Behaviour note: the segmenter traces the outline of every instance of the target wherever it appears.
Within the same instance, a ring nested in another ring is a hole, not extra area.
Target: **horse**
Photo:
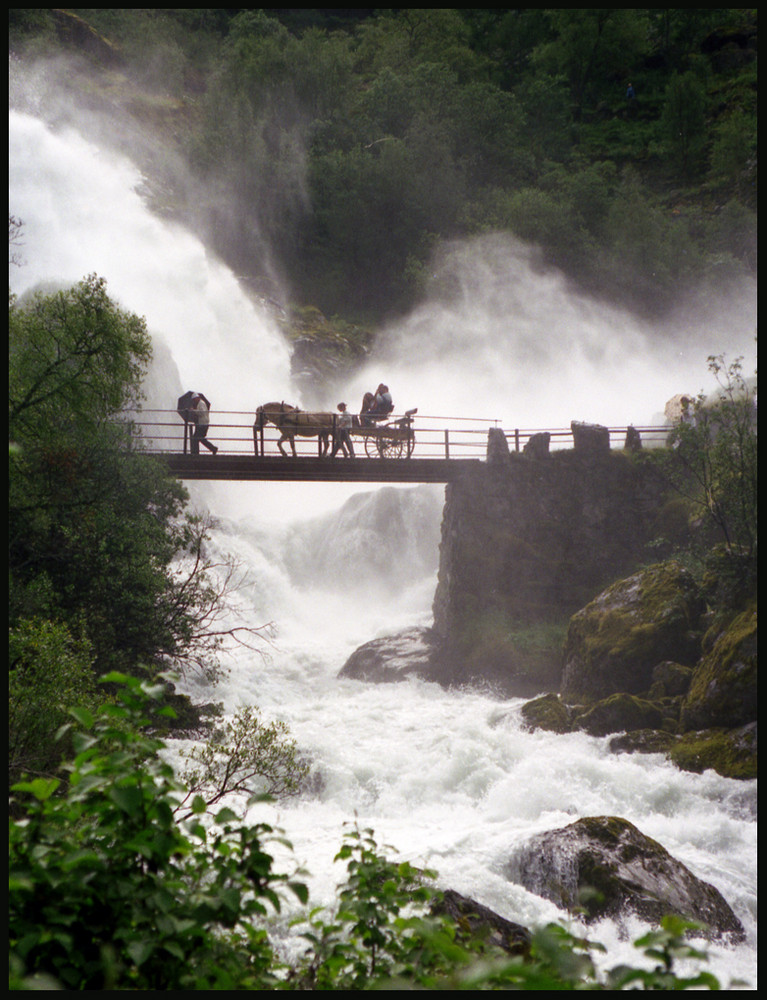
[[[335,423],[335,414],[328,412],[306,412],[284,402],[271,402],[257,407],[255,429],[261,429],[267,421],[277,427],[282,432],[277,444],[283,457],[289,457],[283,446],[283,441],[289,441],[293,457],[296,457],[295,436],[308,437],[317,436],[320,444],[320,458],[327,454],[329,442]]]

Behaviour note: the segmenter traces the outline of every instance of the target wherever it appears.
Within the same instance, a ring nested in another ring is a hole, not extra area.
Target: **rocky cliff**
[[[654,558],[648,544],[670,530],[664,486],[651,464],[638,460],[632,452],[585,446],[557,452],[512,453],[490,441],[487,463],[448,486],[442,526],[439,578],[434,601],[434,630],[441,646],[437,659],[442,677],[452,682],[469,681],[481,676],[517,695],[560,685],[561,647],[568,620],[608,584]]]

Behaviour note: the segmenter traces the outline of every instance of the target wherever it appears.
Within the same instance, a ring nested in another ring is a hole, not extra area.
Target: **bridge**
[[[341,451],[331,459],[331,447],[323,457],[318,437],[295,437],[296,456],[285,442],[286,456],[279,451],[280,430],[268,424],[260,426],[252,411],[214,411],[207,439],[216,449],[215,454],[202,447],[194,454],[190,425],[183,421],[175,410],[144,410],[129,417],[130,445],[162,460],[176,477],[187,480],[349,482],[372,483],[447,483],[487,460],[488,435],[493,428],[502,432],[510,450],[520,452],[533,436],[547,432],[552,450],[574,447],[572,428],[502,429],[497,419],[424,416],[419,414],[391,415],[384,424],[351,430],[356,457],[347,459]],[[670,427],[636,427],[644,443],[664,443]],[[628,427],[609,427],[610,446],[624,448]]]

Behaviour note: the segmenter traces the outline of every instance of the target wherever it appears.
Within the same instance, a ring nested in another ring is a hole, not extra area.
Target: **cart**
[[[365,452],[368,458],[380,457],[389,459],[410,458],[415,444],[415,436],[412,425],[412,418],[417,412],[417,407],[405,412],[404,416],[384,423],[375,422],[368,424],[363,423],[365,419],[372,421],[387,419],[366,414],[360,417],[360,425],[351,428],[351,432],[354,436],[363,437]]]

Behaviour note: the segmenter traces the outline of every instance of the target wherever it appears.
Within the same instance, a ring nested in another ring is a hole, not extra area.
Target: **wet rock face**
[[[373,640],[360,646],[348,659],[339,673],[338,677],[377,683],[382,683],[403,680],[415,674],[427,679],[433,646],[433,631],[428,628],[414,627],[389,636]]]
[[[523,926],[501,917],[493,911],[471,899],[451,890],[446,890],[439,901],[431,907],[434,915],[446,915],[450,917],[458,929],[459,940],[477,941],[481,940],[491,947],[497,947],[511,955],[528,956],[531,939],[529,930]]]
[[[582,818],[568,827],[535,836],[518,851],[507,867],[507,876],[533,892],[572,912],[582,907],[588,921],[632,913],[651,923],[659,923],[663,916],[672,914],[702,923],[713,936],[730,935],[735,939],[743,939],[743,927],[730,907],[716,888],[697,878],[658,843],[645,835],[627,820],[616,817]]]
[[[757,610],[754,606],[733,619],[717,638],[709,652],[701,658],[694,671],[682,714],[683,729],[690,730],[717,727],[736,728],[754,721],[757,699]]]
[[[607,589],[571,619],[565,646],[562,693],[565,698],[600,699],[619,692],[640,693],[648,691],[652,685],[654,668],[664,660],[692,666],[700,656],[700,618],[704,608],[701,596],[691,575],[678,564],[671,562],[648,567]]]

